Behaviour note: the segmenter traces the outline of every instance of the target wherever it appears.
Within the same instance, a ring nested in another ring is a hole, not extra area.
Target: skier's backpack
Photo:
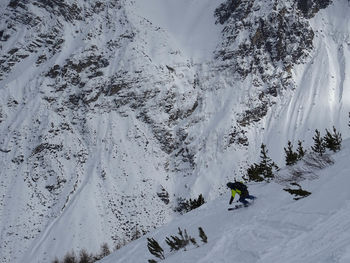
[[[247,186],[241,182],[235,182],[234,184],[236,189],[239,190],[243,193],[247,192]]]

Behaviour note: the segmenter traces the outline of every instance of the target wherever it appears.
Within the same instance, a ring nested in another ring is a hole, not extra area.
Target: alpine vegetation
[[[296,163],[298,161],[299,157],[298,153],[293,151],[293,146],[291,142],[289,141],[288,140],[288,144],[287,148],[284,148],[285,154],[286,154],[285,159],[286,165],[292,165]]]
[[[306,197],[310,195],[312,193],[305,190],[303,190],[301,186],[297,183],[290,183],[291,187],[297,187],[296,189],[290,188],[284,188],[283,190],[295,196],[294,199],[294,200],[298,200]]]
[[[94,255],[87,252],[86,249],[82,249],[79,253],[79,257],[73,252],[75,251],[67,252],[65,255],[62,261],[61,261],[57,258],[51,263],[93,263],[102,259],[110,254],[111,252],[107,243],[103,243],[100,249],[100,253]]]
[[[288,170],[287,174],[290,173],[290,176],[284,174],[284,176],[278,175],[277,181],[282,182],[288,182],[288,187],[282,189],[295,196],[294,200],[298,200],[305,197],[309,196],[311,192],[304,190],[299,183],[300,181],[304,180],[305,174],[309,174],[310,178],[312,178],[310,169],[322,169],[334,163],[329,153],[325,154],[327,149],[331,151],[336,152],[341,149],[342,138],[341,133],[337,131],[333,125],[333,133],[332,133],[326,129],[326,134],[323,138],[318,129],[315,130],[315,134],[313,137],[314,145],[310,147],[312,151],[308,152],[302,145],[301,140],[298,140],[298,146],[296,151],[293,150],[293,145],[290,140],[284,148],[286,166],[293,166]],[[247,170],[247,176],[249,181],[261,182],[266,181],[271,182],[276,176],[279,169],[267,154],[268,152],[265,144],[261,144],[261,149],[260,158],[261,160],[259,164],[254,163]],[[294,165],[303,158],[303,168]],[[273,173],[273,168],[276,171]]]
[[[332,133],[327,129],[326,128],[326,133],[324,137],[321,137],[320,133],[316,128],[315,133],[315,134],[313,138],[314,142],[314,144],[311,148],[314,152],[318,153],[321,157],[326,151],[326,149],[328,149],[334,152],[336,152],[340,150],[342,141],[342,137],[341,133],[337,131],[335,127],[333,125],[333,133]]]
[[[199,246],[195,238],[188,235],[187,231],[186,229],[182,230],[179,226],[178,229],[178,235],[171,235],[170,237],[166,237],[165,240],[166,244],[170,247],[170,252],[182,250],[186,251],[188,246],[191,244],[195,247],[198,248]],[[154,238],[147,238],[148,243],[147,247],[150,253],[156,257],[162,260],[165,259],[164,252],[164,250]],[[208,240],[207,236],[204,231],[201,227],[198,228],[199,232],[199,236],[204,244],[205,244],[209,241]],[[157,262],[153,259],[151,259],[147,261],[151,263]]]
[[[298,143],[298,147],[296,152],[293,151],[293,146],[291,142],[289,141],[288,140],[287,148],[284,148],[285,154],[285,162],[287,166],[293,165],[299,161],[303,158],[306,152],[307,151],[303,149],[302,143],[299,139]]]
[[[164,251],[162,247],[159,244],[154,238],[147,238],[148,241],[147,246],[148,249],[151,254],[160,259],[165,259],[164,255]]]
[[[179,229],[178,227],[178,236],[174,236],[166,237],[166,242],[169,246],[170,247],[170,251],[176,251],[182,249],[183,247],[186,252],[186,246],[188,246],[191,242],[193,245],[197,245],[195,239],[187,234],[187,230],[185,228],[183,232],[180,227]]]
[[[199,231],[199,235],[203,243],[207,243],[208,241],[208,239],[203,229],[201,228],[203,227],[199,227],[198,229]]]
[[[303,149],[302,143],[299,139],[298,143],[298,147],[297,150],[298,158],[296,159],[300,160],[302,159],[307,152],[304,148]]]
[[[311,151],[308,152],[303,148],[300,139],[298,142],[298,147],[297,152],[293,152],[293,146],[289,140],[288,145],[286,149],[284,147],[286,164],[288,166],[293,166],[287,170],[291,175],[290,177],[280,176],[279,180],[284,182],[289,181],[289,185],[282,190],[284,190],[295,196],[294,201],[309,196],[311,192],[304,190],[299,183],[306,178],[310,179],[315,178],[314,171],[316,170],[323,169],[334,163],[333,159],[329,153],[326,153],[327,149],[333,152],[337,152],[341,149],[342,137],[333,125],[333,134],[326,129],[326,134],[323,138],[317,128],[313,137],[314,144],[311,147]],[[303,163],[299,165],[294,165],[302,159],[303,159]]]
[[[314,152],[319,154],[321,156],[325,153],[326,149],[323,136],[322,138],[320,134],[320,133],[316,128],[315,133],[315,134],[313,138],[314,142],[314,144],[311,148]]]
[[[277,165],[268,155],[268,150],[266,149],[266,145],[262,143],[261,146],[260,159],[260,163],[255,163],[250,166],[247,170],[247,176],[249,181],[254,181],[258,182],[265,181],[269,182],[274,178],[276,173],[279,169]]]
[[[341,148],[342,137],[340,131],[339,133],[333,125],[333,133],[329,132],[326,128],[326,134],[324,137],[324,147],[334,152],[336,152],[340,150]]]
[[[178,198],[177,203],[177,205],[174,210],[177,212],[182,213],[180,214],[186,213],[190,211],[199,207],[205,203],[205,202],[204,198],[202,194],[200,194],[197,199],[193,199],[193,201],[191,198],[188,200],[182,198]]]

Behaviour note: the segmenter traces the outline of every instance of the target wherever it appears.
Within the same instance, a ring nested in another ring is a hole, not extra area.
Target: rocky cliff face
[[[153,140],[154,135],[147,130],[145,107],[159,95],[161,83],[168,82],[169,74],[159,74],[160,78],[153,78],[153,67],[143,50],[137,47],[135,28],[128,22],[122,2],[46,1],[10,1],[3,10],[2,23],[1,86],[2,90],[1,109],[2,148],[1,197],[2,230],[1,235],[1,262],[19,261],[25,251],[33,249],[33,240],[40,238],[49,229],[52,222],[67,215],[70,222],[62,227],[63,231],[73,230],[75,213],[78,222],[89,221],[79,232],[85,232],[86,237],[98,233],[91,247],[97,250],[100,242],[119,243],[129,240],[133,230],[146,231],[164,222],[167,213],[165,204],[157,195],[159,183],[165,175],[149,179],[143,173],[153,176],[160,172],[156,170],[159,165],[163,169],[166,145],[150,144],[148,136]],[[159,164],[148,158],[150,154],[160,157]],[[150,212],[150,207],[156,208],[157,214]],[[53,240],[45,236],[44,244]],[[89,234],[86,230],[89,225],[93,230]],[[75,201],[79,207],[70,208]],[[149,130],[161,129],[152,125]],[[129,176],[137,179],[128,181]],[[143,69],[152,66],[149,71]],[[44,247],[44,258],[47,251]],[[166,68],[159,71],[167,72]],[[68,234],[68,240],[73,237]]]
[[[248,161],[252,160],[256,149],[265,134],[261,131],[270,115],[269,110],[285,96],[289,96],[297,86],[292,69],[310,60],[315,33],[307,20],[331,1],[220,1],[213,15],[217,21],[217,27],[223,30],[210,59],[197,61],[188,56],[172,41],[167,30],[135,10],[137,1],[87,1],[69,0],[2,1],[0,5],[0,83],[1,175],[0,182],[1,262],[21,262],[22,258],[45,262],[72,249],[86,248],[94,252],[104,241],[113,246],[130,240],[135,230],[146,232],[170,219],[177,197],[189,197],[203,192],[207,198],[214,198],[220,191],[220,180],[212,181],[215,176],[223,180],[235,173],[238,177]]]
[[[256,87],[257,92],[254,96],[258,104],[246,110],[239,119],[239,123],[244,126],[254,121],[259,121],[267,112],[269,105],[274,102],[274,97],[282,95],[284,89],[293,89],[295,85],[293,80],[291,71],[294,65],[305,62],[313,47],[314,33],[307,18],[311,17],[322,8],[326,8],[331,1],[289,1],[285,2],[277,1],[257,1],[244,0],[240,1],[225,1],[215,12],[218,23],[225,25],[223,32],[223,42],[220,49],[216,53],[216,58],[224,61],[228,60],[233,74],[237,74],[243,78],[251,77],[251,84]]]

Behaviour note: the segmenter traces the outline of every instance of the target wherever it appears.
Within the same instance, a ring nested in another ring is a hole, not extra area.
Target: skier
[[[231,189],[232,195],[230,200],[229,203],[231,205],[235,197],[235,195],[237,192],[240,196],[239,200],[244,206],[248,206],[249,202],[246,200],[244,199],[248,199],[252,200],[256,199],[256,197],[249,194],[248,189],[247,191],[247,186],[241,182],[237,182],[236,179],[234,183],[230,182],[227,183],[227,187]]]

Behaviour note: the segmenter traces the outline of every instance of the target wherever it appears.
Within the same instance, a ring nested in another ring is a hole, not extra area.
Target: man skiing
[[[229,203],[231,205],[235,197],[235,196],[237,192],[240,196],[239,200],[244,206],[248,206],[249,203],[246,199],[254,200],[256,197],[249,194],[248,189],[247,191],[247,186],[241,182],[239,182],[235,181],[234,183],[230,182],[227,183],[227,187],[231,189],[232,195],[230,200]]]

